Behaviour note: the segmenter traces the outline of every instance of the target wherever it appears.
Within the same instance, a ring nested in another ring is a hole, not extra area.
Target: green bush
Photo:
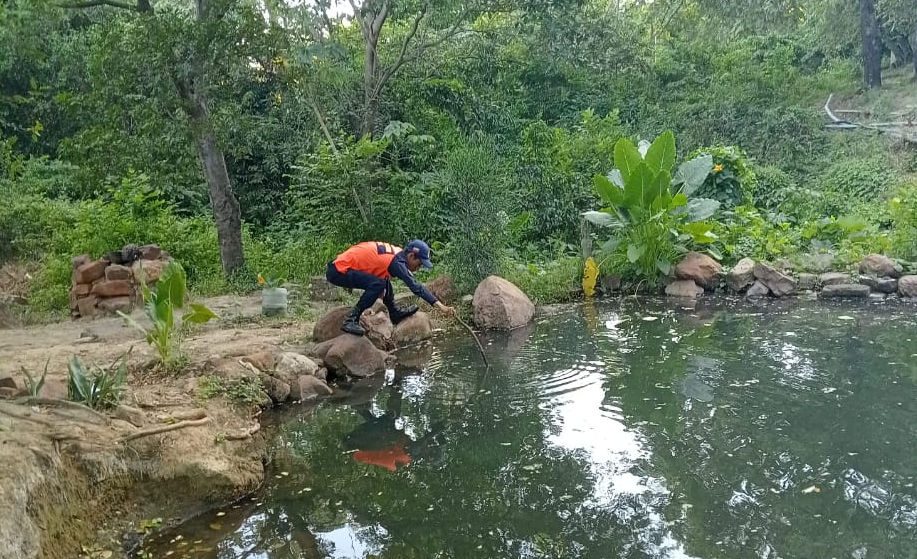
[[[799,189],[795,181],[788,173],[775,166],[768,165],[755,168],[756,184],[753,194],[753,205],[758,208],[770,210],[777,210]]]
[[[691,153],[687,159],[692,159],[708,154],[712,156],[714,167],[712,171],[694,194],[695,196],[718,200],[725,208],[751,204],[756,186],[756,177],[747,160],[747,154],[736,146],[716,146],[698,149]]]
[[[884,205],[889,193],[895,182],[895,172],[885,156],[872,156],[868,157],[838,160],[817,180],[817,189],[821,196],[808,202],[814,217],[847,215],[856,212],[870,213],[872,207]]]
[[[753,207],[740,206],[732,209],[721,211],[721,218],[713,229],[730,262],[734,262],[745,257],[761,260],[770,261],[797,253],[800,246],[799,232],[793,229],[791,223],[777,219],[769,218]]]
[[[893,256],[909,261],[917,261],[917,183],[911,183],[902,187],[897,194],[889,203],[892,221],[891,238],[891,248]]]

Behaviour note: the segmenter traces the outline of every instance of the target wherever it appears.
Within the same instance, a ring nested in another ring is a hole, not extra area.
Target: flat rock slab
[[[819,298],[868,298],[871,292],[870,286],[859,284],[834,284],[824,287],[819,294]]]
[[[877,277],[862,275],[859,279],[859,283],[869,286],[872,289],[881,293],[888,294],[895,293],[898,289],[898,280],[894,278],[888,277],[877,278]]]

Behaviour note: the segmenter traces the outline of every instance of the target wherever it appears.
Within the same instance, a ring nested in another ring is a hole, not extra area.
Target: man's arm
[[[389,273],[394,277],[396,277],[404,282],[414,295],[419,297],[432,306],[437,307],[438,300],[424,285],[416,281],[404,262],[398,258],[394,258],[389,267]]]

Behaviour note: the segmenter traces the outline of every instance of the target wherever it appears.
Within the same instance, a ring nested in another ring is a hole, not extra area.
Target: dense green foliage
[[[860,82],[858,12],[835,0],[813,0],[782,8],[721,0],[633,2],[599,0],[489,1],[413,3],[390,0],[359,1],[360,18],[385,14],[374,41],[346,11],[327,12],[327,2],[271,3],[208,0],[206,14],[180,2],[162,0],[142,14],[108,5],[64,10],[50,3],[16,0],[0,5],[0,244],[0,260],[39,260],[44,264],[29,299],[39,309],[65,309],[71,255],[100,255],[128,243],[158,243],[184,264],[190,288],[204,293],[254,286],[257,273],[268,270],[303,285],[346,245],[375,237],[400,244],[418,236],[431,242],[437,260],[467,289],[487,273],[504,273],[544,301],[567,298],[578,274],[583,212],[603,207],[592,180],[615,167],[614,147],[625,137],[635,145],[671,129],[681,149],[672,166],[709,154],[714,168],[691,196],[717,200],[720,208],[702,225],[686,226],[677,207],[628,222],[619,245],[607,247],[603,269],[639,281],[666,270],[684,249],[701,247],[729,262],[741,256],[773,258],[825,253],[847,263],[866,250],[884,250],[915,259],[914,154],[869,133],[826,131],[820,109],[829,93],[854,93]],[[225,278],[207,178],[202,171],[200,140],[211,132],[240,207],[247,271]],[[913,52],[901,40],[917,22],[905,2],[878,2],[886,45],[899,67]],[[598,246],[608,237],[595,231]]]

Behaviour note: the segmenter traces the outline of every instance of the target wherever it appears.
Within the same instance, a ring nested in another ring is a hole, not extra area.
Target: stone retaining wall
[[[140,284],[142,280],[150,287],[155,285],[171,258],[167,253],[155,245],[140,246],[128,245],[118,251],[112,252],[101,258],[94,260],[87,254],[77,256],[72,259],[73,272],[69,299],[72,318],[85,318],[106,314],[112,314],[118,311],[129,312],[142,301]]]

